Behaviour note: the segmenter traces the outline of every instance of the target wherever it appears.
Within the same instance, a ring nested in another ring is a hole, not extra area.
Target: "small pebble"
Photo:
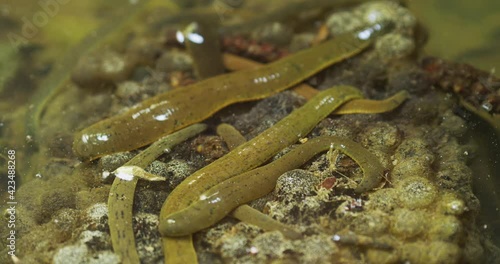
[[[315,187],[319,184],[319,179],[314,176],[314,174],[304,170],[297,169],[285,173],[278,178],[276,185],[275,193],[279,199],[284,200],[303,200],[306,196],[314,194]]]
[[[421,208],[426,207],[432,204],[435,200],[438,194],[437,188],[428,180],[424,178],[420,177],[411,177],[402,181],[397,188],[400,194],[399,198],[402,205],[407,208],[412,209]]]

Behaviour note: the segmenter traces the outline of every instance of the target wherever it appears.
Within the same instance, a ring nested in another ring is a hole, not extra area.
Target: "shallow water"
[[[18,177],[25,177],[26,180],[36,178],[36,170],[30,170],[30,164],[22,160],[30,149],[30,135],[24,133],[14,136],[15,131],[21,131],[23,126],[26,112],[31,110],[30,105],[38,99],[31,96],[38,88],[39,81],[45,78],[52,68],[52,62],[62,57],[66,50],[73,46],[103,23],[108,23],[109,17],[114,17],[121,12],[117,5],[119,1],[108,1],[101,6],[85,1],[67,1],[67,4],[47,8],[28,0],[0,3],[0,67],[0,148],[4,156],[8,149],[15,149],[19,154],[16,159],[17,169],[21,172]],[[500,2],[492,0],[473,1],[437,1],[428,0],[424,1],[411,1],[410,6],[428,29],[429,33],[429,41],[425,49],[426,54],[443,57],[453,60],[470,63],[486,71],[500,68],[500,54],[499,50],[500,34]],[[482,217],[483,227],[495,237],[497,244],[500,244],[500,224],[499,195],[495,186],[500,186],[499,143],[494,131],[488,129],[486,124],[479,122],[469,136],[473,137],[486,131],[486,136],[478,137],[482,151],[477,152],[479,156],[471,165],[475,171],[485,176],[474,183],[476,191],[486,212]],[[19,122],[15,122],[15,127],[5,128],[2,122],[3,118],[7,113],[15,115]],[[0,191],[5,192],[7,182],[1,181]],[[3,135],[9,135],[9,139],[15,139],[15,143],[4,141]],[[152,1],[152,5],[158,5],[161,1]],[[6,202],[4,193],[2,195],[2,203]],[[27,47],[19,50],[21,44]],[[3,171],[5,163],[0,162]]]
[[[438,1],[428,0],[421,0],[419,1],[408,1],[410,7],[425,26],[428,28],[430,37],[425,49],[425,53],[461,62],[469,63],[477,67],[486,71],[492,71],[500,77],[500,2],[493,0],[479,0],[475,1],[463,0],[442,0]]]

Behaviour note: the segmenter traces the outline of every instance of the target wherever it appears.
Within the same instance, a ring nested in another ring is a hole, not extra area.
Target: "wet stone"
[[[194,172],[194,168],[188,163],[185,161],[177,159],[169,160],[166,164],[167,168],[166,168],[168,187],[173,188],[179,184],[186,178],[191,174]]]
[[[454,189],[471,186],[472,182],[472,171],[465,163],[461,162],[443,162],[436,176],[436,182],[439,187],[445,189]]]
[[[440,126],[451,134],[458,137],[463,136],[467,130],[467,126],[465,120],[458,116],[454,114],[452,110],[449,110],[444,113]]]
[[[307,195],[312,195],[314,191],[316,186],[320,183],[318,179],[314,176],[314,174],[304,170],[297,169],[285,173],[278,178],[276,185],[275,193],[278,199],[287,200],[300,200],[304,199]]]
[[[378,122],[372,125],[371,125],[360,134],[361,141],[362,145],[366,147],[371,149],[373,148],[385,150],[395,148],[400,141],[402,136],[400,132],[397,127],[384,122]]]
[[[393,59],[402,58],[408,56],[413,53],[415,49],[415,45],[414,40],[410,38],[399,34],[387,34],[382,37],[377,41],[375,46],[378,54],[383,58],[388,58]]]
[[[223,258],[230,258],[235,259],[243,256],[247,254],[247,249],[250,242],[244,233],[238,233],[230,234],[232,233],[227,233],[218,241],[217,245],[219,249],[220,253]]]
[[[368,248],[366,254],[367,257],[370,263],[385,264],[389,264],[398,263],[399,260],[400,262],[400,252],[397,250],[393,250],[389,251],[385,250],[381,250],[373,248]],[[385,242],[388,244],[394,244],[394,239],[392,239],[387,236],[380,236],[382,237],[377,237],[377,240],[381,242]]]
[[[393,188],[385,188],[369,194],[369,199],[366,205],[367,208],[372,209],[377,209],[387,213],[393,212],[392,211],[399,206],[399,194],[397,190]]]
[[[284,236],[278,231],[272,232],[267,232],[260,235],[255,238],[251,243],[252,247],[256,250],[257,254],[261,254],[269,258],[281,258],[285,253],[285,251],[291,249],[292,247],[290,242],[286,240]]]
[[[434,160],[434,154],[429,150],[427,142],[422,139],[418,138],[408,138],[401,143],[396,150],[395,155],[395,159],[399,161],[415,157],[421,157],[425,158],[430,165]]]
[[[103,203],[97,203],[87,208],[85,212],[84,221],[86,222],[87,228],[87,229],[92,230],[97,230],[104,231],[109,228],[108,227],[108,209],[107,204]]]
[[[142,263],[157,263],[163,259],[162,253],[162,249],[160,236],[157,230],[159,219],[158,215],[154,214],[146,213],[139,213],[135,215],[133,220],[134,226],[134,230],[136,230],[136,237],[138,252],[140,258]]]
[[[71,76],[72,80],[80,87],[91,89],[96,89],[103,88],[107,85],[117,83],[128,78],[133,69],[135,62],[131,57],[128,57],[111,50],[107,50],[97,53],[93,53],[81,58],[75,68]]]
[[[69,239],[77,226],[78,226],[80,218],[80,214],[77,210],[73,209],[62,209],[57,212],[52,218],[52,223],[53,221],[54,226],[60,234],[61,237],[64,237],[64,239]]]
[[[431,243],[419,242],[410,243],[403,245],[402,254],[403,259],[412,263],[421,264],[449,264],[458,263],[460,255],[460,249],[457,245],[445,242],[437,241]]]
[[[294,251],[300,254],[298,258],[299,263],[331,263],[335,256],[339,251],[338,247],[331,241],[331,236],[323,235],[317,235],[313,236],[307,237],[301,240],[292,241],[295,249]]]
[[[184,71],[191,69],[193,64],[192,59],[187,53],[179,51],[171,51],[163,53],[156,63],[156,70],[163,72]]]
[[[454,194],[450,193],[445,193],[443,194],[442,194],[441,198],[438,202],[437,207],[437,211],[442,214],[451,215],[460,215],[466,211],[467,209],[463,200],[459,198]]]
[[[431,178],[433,172],[430,166],[429,160],[425,157],[419,157],[407,159],[402,161],[396,160],[397,164],[394,167],[391,173],[391,180],[393,184],[398,184],[402,181],[409,177],[414,177]]]
[[[115,170],[119,167],[123,165],[135,156],[135,153],[127,152],[119,152],[121,153],[116,153],[109,155],[103,156],[103,157],[99,159],[99,166],[103,173],[107,172],[111,172]]]
[[[378,210],[368,211],[357,214],[355,218],[352,221],[350,225],[355,233],[358,234],[370,236],[375,236],[383,234],[389,228],[390,222],[389,214],[383,212]]]
[[[462,225],[460,221],[454,216],[437,215],[439,216],[434,217],[430,224],[430,225],[427,231],[427,238],[434,240],[438,240],[451,242],[455,242],[455,241],[462,230]]]
[[[393,214],[391,228],[391,233],[402,238],[411,238],[416,236],[423,232],[426,229],[427,219],[428,216],[422,211],[414,211],[406,209],[396,209]]]
[[[397,188],[400,193],[400,201],[403,206],[410,209],[422,208],[431,205],[435,200],[438,194],[437,189],[430,181],[424,178],[418,177],[412,177],[404,180]]]
[[[442,164],[441,167],[446,167],[446,163],[455,162],[461,163],[465,163],[475,156],[475,154],[477,151],[475,145],[463,145],[459,143],[457,139],[449,139],[446,143],[441,146],[440,147],[437,152],[439,156],[440,162]]]
[[[332,35],[340,34],[354,30],[361,27],[363,24],[362,20],[358,17],[349,12],[343,11],[345,12],[337,12],[330,16],[327,20],[326,24],[330,31]]]
[[[110,250],[111,248],[110,239],[109,234],[108,234],[104,232],[95,230],[93,231],[89,230],[85,230],[79,235],[80,242],[84,243],[90,250],[95,251],[106,250]]]

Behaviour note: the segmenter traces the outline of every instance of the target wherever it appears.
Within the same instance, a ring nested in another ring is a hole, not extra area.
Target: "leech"
[[[138,181],[138,177],[133,177],[129,180],[124,180],[116,177],[113,182],[108,200],[109,220],[109,225],[112,244],[114,252],[121,257],[122,263],[140,263],[136,247],[134,233],[132,224],[133,214],[133,202],[136,186]],[[205,124],[195,124],[170,135],[166,136],[154,143],[118,169],[129,166],[135,166],[140,168],[144,168],[165,152],[176,145],[200,133],[207,128]]]
[[[305,143],[296,147],[279,159],[269,164],[238,175],[228,179],[214,186],[200,195],[196,201],[187,207],[167,216],[160,224],[162,234],[170,236],[184,236],[204,229],[218,222],[238,206],[259,198],[271,192],[275,187],[278,177],[288,171],[298,168],[314,156],[331,148],[338,149],[356,161],[363,171],[364,177],[355,189],[357,193],[365,192],[377,186],[380,182],[384,169],[377,157],[357,143],[346,138],[331,136],[323,136],[309,140]]]
[[[90,51],[95,48],[101,43],[126,25],[130,21],[140,13],[150,0],[145,0],[135,4],[129,4],[118,16],[114,16],[112,20],[86,36],[82,41],[77,44],[64,56],[62,60],[54,64],[54,68],[46,79],[42,83],[39,88],[35,90],[35,93],[32,97],[31,105],[33,106],[28,113],[26,123],[27,134],[33,138],[36,146],[40,143],[41,138],[38,138],[40,127],[40,123],[46,109],[48,103],[61,92],[70,78],[71,71],[78,62],[79,58],[86,55]]]
[[[193,67],[196,77],[200,80],[219,75],[225,72],[224,66],[222,62],[221,49],[219,41],[219,37],[217,31],[217,25],[218,17],[217,20],[209,19],[201,19],[201,21],[190,23],[183,32],[184,43],[187,50],[193,60]]]
[[[302,238],[302,234],[295,230],[291,227],[278,221],[267,215],[255,209],[248,205],[244,204],[239,206],[230,213],[235,218],[239,220],[259,227],[266,231],[278,231],[282,233],[286,238],[294,240]]]
[[[266,231],[279,231],[286,237],[290,239],[298,239],[302,237],[302,235],[291,227],[284,224],[257,210],[245,204],[239,206],[231,212],[231,216],[246,223],[252,224]],[[237,129],[228,124],[223,123],[217,127],[217,134],[225,140],[230,150],[232,150],[238,146],[246,142],[246,140]]]
[[[184,181],[167,197],[160,214],[160,233],[162,233],[164,224],[162,220],[168,215],[184,208],[194,201],[201,193],[219,182],[242,172],[258,166],[271,157],[276,152],[307,134],[316,124],[343,103],[360,96],[359,91],[347,86],[341,86],[321,92],[302,107],[302,111],[296,111],[283,120],[277,123],[275,127],[267,130],[259,136],[232,151],[236,153],[237,157],[229,154],[225,156],[189,177]],[[291,87],[303,80],[295,77],[306,78],[324,67],[360,52],[366,47],[368,47],[374,36],[378,35],[391,28],[391,23],[388,24],[378,24],[368,29],[352,34],[347,34],[337,37],[338,42],[329,41],[309,50],[300,52],[290,58],[281,60],[282,64],[278,62],[260,68],[267,70],[267,75],[253,76],[253,82],[261,85],[253,87],[252,91],[264,87],[264,97],[278,91],[266,89],[283,85],[282,87]],[[192,244],[192,237],[188,236],[163,239],[163,247],[165,258],[165,263],[197,263],[197,257]],[[237,94],[232,96],[239,99],[233,101],[221,100],[228,104],[232,102],[250,100],[248,96],[241,98],[238,94],[242,94],[248,90],[236,89]],[[325,52],[323,60],[311,63],[312,55],[317,57],[320,51]],[[278,139],[276,144],[269,143],[267,139]],[[214,85],[221,85],[220,79],[212,78],[207,81],[218,79]],[[215,179],[214,172],[222,175],[219,180]],[[88,150],[84,145],[81,149],[75,143],[76,149]],[[257,72],[255,71],[245,71],[244,75]],[[244,166],[230,165],[233,161]],[[93,156],[96,152],[90,151],[87,156]],[[211,108],[202,109],[212,114]],[[280,79],[284,69],[283,76],[288,76],[289,78]],[[266,142],[269,147],[261,150]],[[363,33],[368,33],[369,37],[365,38]],[[88,135],[83,133],[82,136],[87,139]],[[324,114],[326,108],[331,108]],[[197,108],[201,105],[194,104]],[[295,122],[300,124],[294,126]],[[311,112],[311,116],[306,115]]]
[[[380,100],[359,99],[350,101],[335,110],[334,114],[374,114],[388,112],[392,111],[400,105],[407,99],[409,98],[409,93],[404,90],[398,92],[392,96],[386,99],[379,101]]]
[[[348,86],[338,86],[323,91],[274,125],[253,139],[241,145],[226,155],[194,173],[187,178],[172,191],[163,205],[160,215],[159,231],[165,237],[169,232],[170,223],[166,220],[169,215],[187,207],[193,202],[197,201],[202,193],[221,182],[234,176],[257,167],[269,159],[282,149],[294,143],[300,138],[306,135],[322,120],[342,104],[352,99],[361,97],[361,93],[355,88]],[[182,263],[182,261],[196,261],[196,254],[193,247],[191,235],[176,238],[164,237],[163,242],[166,263]]]
[[[222,137],[229,149],[230,150],[232,150],[242,144],[246,142],[246,141],[245,137],[241,135],[241,133],[232,126],[228,124],[224,123],[217,126],[216,131],[217,134]]]
[[[129,165],[127,166],[123,165],[111,173],[115,175],[115,176],[123,180],[130,180],[133,178],[131,177],[136,177],[149,181],[165,181],[166,179],[160,176],[150,173],[146,171],[142,168],[138,166]]]
[[[231,71],[238,71],[258,68],[264,65],[264,64],[256,62],[252,60],[242,57],[227,53],[223,53],[223,61],[226,68]],[[318,90],[304,83],[300,83],[292,88],[294,92],[302,96],[308,100],[318,93]]]
[[[391,97],[381,101],[368,99],[357,99],[347,102],[333,112],[335,114],[373,114],[391,111],[401,104],[405,100],[409,97],[408,91],[400,91]],[[241,57],[231,54],[225,53],[223,56],[224,65],[228,70],[235,71],[256,68],[262,66],[263,64]],[[293,91],[308,100],[310,99],[320,91],[304,83],[300,83],[292,88]]]
[[[93,159],[111,153],[130,150],[149,144],[162,136],[207,118],[222,108],[233,103],[261,99],[293,86],[334,63],[357,54],[369,46],[372,42],[374,37],[386,32],[392,28],[392,23],[387,22],[354,32],[344,34],[310,49],[304,50],[280,60],[253,70],[235,72],[207,79],[180,89],[174,89],[144,101],[128,111],[97,123],[75,134],[73,150],[82,159]]]

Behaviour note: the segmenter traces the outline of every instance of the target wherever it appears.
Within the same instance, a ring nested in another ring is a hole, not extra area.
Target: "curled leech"
[[[167,220],[167,216],[187,207],[193,202],[197,201],[202,193],[221,182],[234,176],[254,168],[264,163],[282,149],[294,143],[300,138],[306,135],[322,120],[342,104],[350,100],[361,97],[361,93],[356,88],[348,86],[338,86],[320,92],[313,98],[274,125],[253,139],[241,145],[226,155],[194,173],[187,178],[172,191],[163,205],[160,214],[159,230],[162,235],[166,236],[170,224]],[[163,237],[163,246],[167,263],[181,263],[181,261],[196,261],[196,256],[192,243],[192,239],[190,235],[181,237]]]
[[[319,93],[303,106],[301,111],[295,111],[286,118],[254,139],[235,149],[236,156],[228,154],[200,171],[196,172],[178,186],[167,198],[161,210],[159,230],[163,234],[166,216],[188,206],[205,190],[222,181],[244,171],[251,169],[261,164],[282,148],[293,143],[301,137],[310,132],[315,125],[340,105],[352,99],[360,97],[360,92],[347,86],[339,86]],[[245,88],[252,89],[265,88],[261,98],[293,86],[323,68],[362,51],[364,48],[368,47],[376,36],[384,33],[392,28],[391,24],[385,23],[376,25],[369,29],[339,36],[334,40],[325,43],[312,48],[316,52],[301,52],[280,61],[284,64],[275,63],[262,67],[266,75],[256,76],[251,80],[259,86],[251,85]],[[163,247],[166,263],[196,263],[197,259],[192,242],[192,237],[190,235],[176,238],[163,237]],[[236,98],[232,101],[222,100],[223,104],[218,104],[216,108],[207,108],[202,110],[210,113],[202,117],[210,116],[213,111],[233,102],[252,100],[247,95],[247,90],[237,89],[237,95],[228,94]],[[280,79],[283,72],[288,77],[274,83],[278,72]],[[315,62],[311,56],[322,57],[321,63]],[[87,151],[87,157],[94,155],[100,151]],[[360,32],[369,33],[367,38],[361,37]],[[225,86],[220,78],[215,84]],[[281,138],[276,142],[279,144],[269,142],[274,138]],[[195,103],[196,110],[204,105]],[[246,71],[245,76],[256,71]],[[317,56],[321,51],[325,56]],[[218,79],[217,77],[206,80],[208,81]],[[270,79],[263,76],[275,76]],[[212,99],[204,97],[205,101]],[[268,89],[281,86],[277,89]],[[78,149],[80,144],[75,144]],[[216,98],[217,102],[222,102]],[[191,118],[194,113],[190,113]],[[217,179],[220,175],[224,176]],[[269,148],[262,149],[265,146]]]
[[[121,257],[123,263],[140,263],[135,243],[135,238],[132,224],[133,210],[133,201],[138,178],[133,176],[128,180],[124,180],[118,177],[115,178],[111,187],[108,200],[109,220],[109,225],[113,249],[115,253]],[[169,149],[193,136],[197,135],[207,128],[205,124],[195,124],[170,135],[166,136],[154,143],[125,164],[121,168],[129,166],[133,166],[141,168],[145,168],[158,157],[164,153],[165,149]]]
[[[182,236],[184,237],[171,238],[165,237],[163,240],[163,247],[166,254],[169,252],[174,252],[178,253],[174,255],[165,255],[168,262],[169,261],[179,261],[179,263],[183,261],[196,261],[196,253],[194,250],[191,236]],[[382,174],[378,175],[370,174],[375,176],[371,177],[372,181],[368,181],[368,184],[360,184],[358,188],[372,184],[374,182],[378,182]],[[285,230],[281,232],[286,236],[292,239],[294,238],[294,231],[286,232],[287,226],[285,226],[279,231]],[[167,211],[165,203],[159,218],[161,219],[165,216]],[[197,173],[202,176],[203,175],[211,174],[210,170]],[[374,108],[370,107],[365,110],[369,113]],[[290,121],[297,120],[298,115],[293,117],[295,118],[290,118]],[[318,100],[322,96],[318,95],[314,100]],[[342,90],[346,87],[333,87]],[[221,170],[222,174],[227,173],[227,170]],[[284,132],[289,131],[285,128],[281,128]],[[191,198],[188,199],[196,199],[195,195]],[[233,156],[234,155],[239,155],[234,153],[238,153],[233,151]],[[357,109],[363,109],[363,107],[357,107]],[[238,210],[232,212],[238,214]],[[294,122],[288,124],[293,126]],[[224,166],[228,165],[225,161],[221,163],[226,163]],[[335,110],[335,106],[330,109]],[[329,92],[323,91],[322,93],[327,93]],[[237,214],[235,217],[240,218]],[[283,121],[283,123],[287,123],[287,121]],[[216,171],[218,167],[214,167]],[[351,100],[344,100],[348,102]],[[297,109],[296,112],[301,110]],[[358,100],[357,98],[352,100]],[[303,120],[309,120],[308,118]],[[178,203],[181,201],[177,201]]]
[[[233,103],[261,99],[286,89],[295,85],[332,64],[359,53],[371,44],[375,36],[382,34],[392,28],[392,24],[384,23],[351,33],[340,35],[334,39],[256,69],[231,73],[213,77],[179,89],[174,89],[146,100],[124,113],[101,121],[75,134],[73,148],[76,155],[83,159],[90,160],[111,153],[135,149],[153,142],[162,136],[178,130],[191,124],[202,121],[224,107]]]
[[[259,211],[245,204],[239,206],[231,212],[231,216],[241,221],[255,225],[267,231],[279,231],[286,237],[290,239],[298,239],[302,237],[302,235],[291,227],[282,223]],[[247,141],[235,127],[224,123],[217,126],[217,134],[221,136],[231,150]]]
[[[360,166],[364,174],[363,178],[354,191],[360,193],[365,192],[377,186],[380,182],[384,169],[377,157],[359,144],[346,138],[331,136],[323,136],[308,140],[305,144],[299,145],[281,158],[261,167],[243,173],[219,183],[200,195],[198,200],[187,207],[166,217],[163,227],[163,234],[170,236],[182,236],[194,233],[215,224],[237,207],[270,193],[275,187],[278,177],[284,173],[299,167],[316,155],[331,148],[337,149],[349,156]]]
[[[306,135],[322,120],[338,107],[344,103],[350,100],[361,97],[360,91],[353,87],[347,86],[338,86],[320,92],[315,97],[268,129],[253,139],[239,146],[229,153],[214,162],[199,170],[191,175],[177,186],[168,197],[162,209],[162,215],[167,215],[185,207],[197,200],[202,193],[217,184],[240,173],[247,171],[256,167],[268,160],[278,152],[284,148],[294,143],[300,138]],[[160,222],[160,231],[162,231],[162,225]]]

